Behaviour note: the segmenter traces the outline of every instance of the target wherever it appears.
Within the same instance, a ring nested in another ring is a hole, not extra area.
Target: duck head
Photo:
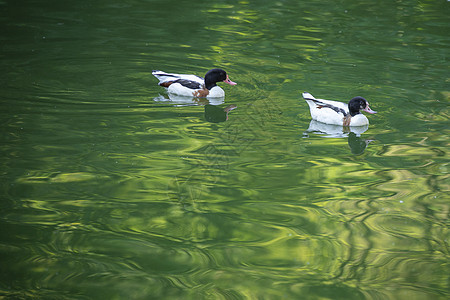
[[[371,114],[373,114],[377,113],[377,112],[370,109],[368,101],[362,97],[358,96],[351,99],[348,104],[349,112],[351,116],[354,116],[360,113],[360,109]]]
[[[216,85],[217,82],[224,82],[231,85],[236,85],[236,83],[231,81],[225,71],[221,69],[211,69],[206,73],[205,78],[205,87],[209,90]]]

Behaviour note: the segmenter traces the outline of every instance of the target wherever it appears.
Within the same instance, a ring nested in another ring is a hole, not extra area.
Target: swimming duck
[[[206,73],[205,78],[199,76],[187,74],[179,74],[167,73],[157,70],[152,71],[152,73],[159,81],[159,85],[167,88],[168,92],[174,94],[201,98],[204,97],[210,97],[214,98],[219,97],[224,97],[225,93],[222,88],[216,85],[217,82],[224,82],[232,85],[236,85],[236,83],[231,81],[225,71],[221,69],[211,69]]]
[[[370,109],[368,101],[362,97],[355,97],[350,100],[348,104],[336,101],[317,99],[310,94],[305,92],[302,95],[310,107],[310,111],[312,119],[326,124],[346,126],[362,126],[370,124],[367,117],[360,113],[360,109],[371,114],[375,114],[377,112]]]

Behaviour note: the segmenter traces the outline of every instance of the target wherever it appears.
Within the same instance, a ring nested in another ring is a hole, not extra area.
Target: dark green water
[[[0,299],[448,299],[450,295],[449,237],[449,110],[450,86],[448,57],[450,48],[450,2],[442,0],[428,1],[193,1],[20,1],[0,0],[1,177],[0,194]],[[361,135],[337,129],[309,130],[310,118],[307,104],[300,97],[305,90],[320,98],[346,101],[357,94],[366,97],[377,114],[368,116],[371,125]],[[151,73],[151,69],[202,75],[212,67],[223,67],[237,86],[222,86],[227,93],[224,102],[210,103],[204,99],[170,100]],[[223,108],[232,104],[237,106],[225,119]]]

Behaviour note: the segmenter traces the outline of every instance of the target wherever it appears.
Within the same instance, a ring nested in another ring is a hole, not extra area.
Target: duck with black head
[[[224,82],[231,85],[236,85],[236,83],[230,80],[228,74],[222,69],[216,68],[208,71],[204,78],[195,75],[187,74],[164,73],[163,71],[155,70],[151,72],[159,81],[159,85],[168,89],[168,93],[184,96],[189,96],[201,98],[206,97],[216,98],[225,96],[225,92],[221,87],[217,86],[217,82]]]
[[[370,109],[368,101],[364,98],[359,96],[351,99],[348,104],[336,101],[320,99],[316,99],[310,94],[306,92],[302,94],[309,106],[312,119],[326,124],[348,126],[364,126],[369,124],[369,121],[366,116],[361,113],[361,110],[374,115],[377,112]]]

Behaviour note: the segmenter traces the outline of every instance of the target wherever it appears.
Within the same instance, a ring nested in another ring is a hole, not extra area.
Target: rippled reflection
[[[447,77],[448,7],[446,2],[392,2],[346,1],[332,2],[287,0],[275,2],[228,1],[224,3],[136,1],[42,3],[0,2],[2,90],[1,130],[0,233],[0,296],[13,299],[350,299],[448,299],[448,178],[448,102],[450,93],[442,83]],[[312,122],[299,92],[310,89],[334,99],[346,99],[353,95],[364,95],[381,112],[368,128],[326,128]],[[212,67],[224,67],[238,84],[222,99],[177,98],[162,93],[150,73],[153,68],[184,70],[200,75]]]
[[[171,104],[176,107],[179,106],[185,106],[200,105],[204,107],[204,116],[205,120],[212,123],[216,123],[228,121],[229,116],[229,112],[237,108],[237,105],[232,104],[225,106],[219,106],[224,103],[224,98],[212,98],[208,99],[204,98],[197,98],[180,96],[178,95],[168,94],[167,97],[160,95],[152,100],[159,102],[166,102]]]
[[[224,103],[225,98],[221,97],[217,98],[199,98],[189,97],[172,94],[169,94],[165,95],[160,95],[154,98],[153,100],[157,102],[168,102],[172,104],[181,106],[196,105],[204,105],[208,104],[215,105],[219,105]]]
[[[308,133],[312,133],[320,135],[326,138],[347,138],[350,149],[352,154],[358,155],[362,154],[371,141],[372,142],[375,140],[369,139],[364,139],[360,136],[368,130],[369,126],[347,127],[326,124],[312,120],[309,125],[309,127],[304,134],[304,137],[308,137]]]

